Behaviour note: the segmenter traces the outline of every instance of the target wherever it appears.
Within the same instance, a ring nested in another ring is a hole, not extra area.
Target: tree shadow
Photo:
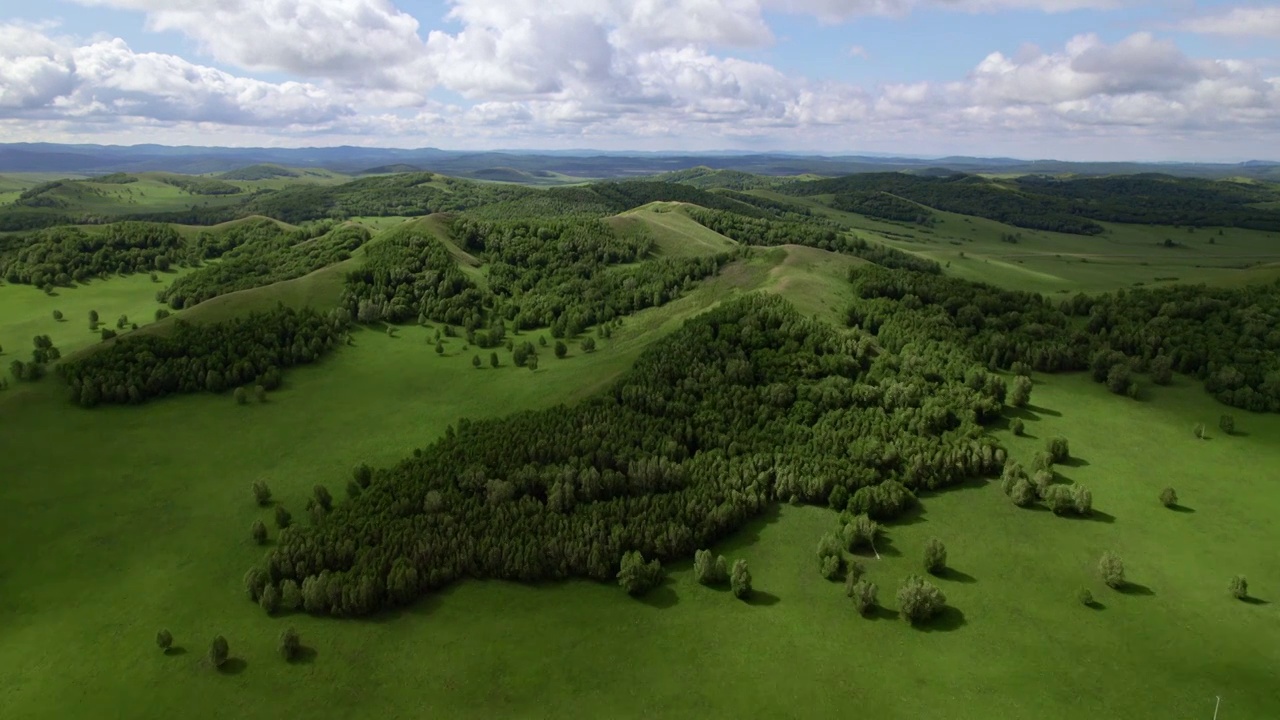
[[[1068,467],[1077,468],[1091,466],[1088,461],[1078,457],[1072,456],[1058,464]]]
[[[1147,586],[1139,583],[1127,582],[1116,590],[1123,594],[1133,596],[1152,596],[1155,594],[1153,590]]]
[[[925,632],[948,632],[953,631],[967,624],[964,614],[958,608],[948,605],[942,608],[933,618],[926,622],[912,625],[915,629]]]
[[[1247,597],[1241,599],[1241,601],[1247,604],[1254,605],[1268,605],[1271,603],[1264,599],[1254,597],[1250,596],[1245,596]]]
[[[1094,509],[1087,515],[1079,515],[1072,513],[1059,516],[1065,518],[1080,521],[1086,521],[1097,522],[1105,524],[1114,524],[1116,517],[1103,511]]]
[[[777,596],[768,592],[757,590],[753,590],[751,594],[743,601],[748,605],[755,606],[769,606],[776,605],[781,599]]]
[[[1039,414],[1054,417],[1061,417],[1061,413],[1055,410],[1031,404],[1029,404],[1024,408],[1028,411]]]
[[[675,606],[679,601],[679,597],[672,587],[674,582],[668,575],[660,585],[650,590],[637,598],[643,604],[660,609],[666,609]]]
[[[908,526],[929,522],[924,516],[926,512],[922,505],[917,503],[914,507],[902,514],[891,523],[895,526]]]
[[[957,570],[948,566],[942,572],[937,575],[940,579],[965,584],[972,584],[977,582],[976,578],[962,571]]]
[[[186,648],[182,646],[171,646],[163,651],[164,656],[181,656],[187,654]]]
[[[1095,599],[1087,603],[1084,603],[1085,607],[1086,607],[1092,610],[1098,611],[1106,609],[1107,606],[1103,603]]]
[[[288,662],[291,664],[301,664],[306,665],[313,664],[318,655],[317,651],[312,647],[303,645],[297,648],[293,656]]]
[[[877,604],[869,609],[865,615],[868,619],[877,620],[897,620],[901,617],[899,611],[890,609]]]
[[[1020,419],[1024,421],[1036,422],[1041,420],[1040,415],[1033,411],[1030,406],[1020,407],[1014,407],[1010,406],[1005,408],[1004,419],[1005,421],[1004,426],[1007,430],[1009,421],[1013,419]]]
[[[230,657],[221,666],[217,668],[217,673],[228,675],[239,675],[244,672],[248,664],[244,659],[236,657]]]
[[[1168,509],[1174,512],[1186,514],[1196,513],[1196,510],[1187,506],[1180,504],[1175,504],[1168,506]]]

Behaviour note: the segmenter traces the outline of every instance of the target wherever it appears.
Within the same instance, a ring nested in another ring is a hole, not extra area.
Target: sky
[[[1032,159],[1186,161],[1280,160],[1280,0],[671,0],[0,0],[0,141],[290,147],[343,145],[472,149],[722,150],[994,156]]]

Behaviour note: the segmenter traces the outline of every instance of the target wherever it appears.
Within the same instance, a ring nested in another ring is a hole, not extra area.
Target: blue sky
[[[1280,159],[1280,63],[1280,3],[1179,0],[447,0],[283,0],[183,2],[179,0],[55,0],[39,3],[0,1],[0,132],[15,140],[276,145],[346,144],[470,148],[735,149],[997,155],[1075,159]]]

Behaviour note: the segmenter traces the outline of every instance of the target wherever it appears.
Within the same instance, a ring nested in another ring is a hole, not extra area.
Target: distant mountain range
[[[452,176],[496,179],[514,173],[544,174],[551,173],[580,178],[616,178],[648,175],[700,166],[772,175],[816,174],[829,176],[885,171],[1103,175],[1152,172],[1197,177],[1241,177],[1280,181],[1280,162],[1258,161],[1231,164],[1183,163],[1085,163],[1048,160],[960,157],[928,158],[871,154],[832,156],[780,153],[751,153],[719,152],[689,153],[576,151],[450,151],[433,148],[407,149],[354,147],[292,148],[246,148],[150,145],[120,146],[37,143],[0,144],[0,172],[32,172],[86,174],[125,172],[165,171],[189,174],[224,173],[250,166],[268,164],[299,168],[319,168],[347,174],[383,173],[393,168],[426,170]]]

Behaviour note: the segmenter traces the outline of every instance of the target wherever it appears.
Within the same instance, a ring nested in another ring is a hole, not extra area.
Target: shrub
[[[1073,510],[1073,502],[1071,489],[1065,486],[1058,485],[1047,487],[1041,498],[1055,515],[1063,515]]]
[[[280,593],[274,585],[269,583],[264,586],[259,598],[259,603],[262,608],[268,615],[272,615],[278,610],[280,603]]]
[[[1162,355],[1158,355],[1151,360],[1149,368],[1151,380],[1158,385],[1167,385],[1171,383],[1172,379],[1172,363],[1168,356]]]
[[[55,321],[61,322],[63,319],[63,313],[59,310],[54,310],[52,314]]]
[[[912,574],[905,579],[899,589],[897,595],[901,615],[904,620],[913,624],[924,622],[932,618],[945,606],[946,600],[945,596],[939,588],[917,575]]]
[[[641,595],[662,582],[663,574],[660,562],[656,560],[646,563],[640,551],[630,551],[623,556],[617,578],[620,585],[631,595],[636,596]]]
[[[851,560],[846,564],[845,585],[845,591],[847,596],[852,597],[854,592],[854,587],[862,578],[865,573],[865,568],[861,563]]]
[[[1047,451],[1040,451],[1034,456],[1031,468],[1032,472],[1047,471],[1052,471],[1055,463],[1052,454]]]
[[[278,644],[278,651],[283,659],[287,662],[294,660],[297,656],[301,648],[300,637],[297,631],[292,627],[288,627],[280,633]]]
[[[857,610],[860,614],[865,615],[877,604],[878,587],[874,583],[870,583],[866,581],[860,580],[852,585],[849,591],[850,596],[854,603]]]
[[[256,400],[260,403],[265,403],[267,399],[267,391],[263,385],[256,385],[254,389],[254,393]]]
[[[1036,498],[1036,493],[1030,482],[1024,478],[1018,480],[1014,485],[1010,496],[1013,503],[1019,507],[1027,507],[1033,504]]]
[[[266,506],[271,502],[272,493],[264,480],[255,480],[252,484],[252,490],[256,503],[260,506]]]
[[[1052,490],[1055,475],[1053,471],[1049,470],[1037,470],[1031,482],[1037,497],[1041,499],[1047,499]]]
[[[1091,492],[1087,487],[1077,484],[1072,489],[1072,495],[1073,509],[1078,515],[1087,516],[1091,514],[1092,510],[1092,496]]]
[[[170,631],[166,629],[161,629],[156,636],[156,644],[163,652],[167,652],[172,646],[173,642],[173,637]]]
[[[1101,556],[1098,567],[1099,572],[1104,582],[1110,587],[1114,589],[1119,589],[1125,585],[1125,574],[1123,562],[1115,553],[1108,551]]]
[[[1046,451],[1049,453],[1051,461],[1055,464],[1059,464],[1070,459],[1068,439],[1058,436],[1049,439],[1046,444]]]
[[[480,356],[476,353],[473,357],[472,363],[473,367],[478,369],[481,367],[482,363]]]
[[[1025,432],[1025,426],[1023,420],[1016,418],[1010,422],[1010,429],[1015,436],[1023,436]]]
[[[500,365],[500,361],[498,356],[496,352],[491,352],[490,357],[490,363],[491,367],[497,369]]]
[[[292,522],[292,515],[282,506],[277,505],[275,509],[274,517],[277,528],[282,530],[290,526]]]
[[[717,558],[713,556],[710,550],[698,550],[695,554],[694,567],[696,580],[700,583],[708,586],[721,584],[728,580],[728,575],[726,562],[723,556]]]
[[[1113,394],[1124,394],[1128,392],[1132,381],[1132,376],[1129,366],[1125,363],[1114,365],[1109,371],[1106,380],[1107,387]]]
[[[1248,597],[1248,587],[1246,578],[1242,575],[1236,575],[1231,580],[1228,589],[1233,598],[1244,600]]]
[[[1018,375],[1014,380],[1009,395],[1008,401],[1011,406],[1016,407],[1025,407],[1029,402],[1033,385],[1031,379],[1024,375]]]
[[[313,487],[313,493],[316,504],[326,512],[332,509],[332,497],[325,486],[318,484]]]
[[[940,574],[946,569],[947,559],[947,550],[941,540],[935,537],[928,540],[925,546],[923,556],[923,561],[925,570],[930,573],[935,575]]]
[[[244,387],[238,387],[233,391],[233,396],[237,404],[244,405],[248,403],[248,394]]]
[[[820,570],[823,577],[828,580],[835,580],[839,578],[843,567],[843,558],[839,555],[828,555],[822,559],[820,566]]]
[[[1205,439],[1206,435],[1206,431],[1205,427],[1203,423],[1198,423],[1193,429],[1194,434],[1197,439]]]
[[[367,488],[371,483],[373,471],[371,467],[367,464],[363,463],[353,468],[353,478],[359,483],[362,488]]]
[[[1168,508],[1172,508],[1178,505],[1178,497],[1176,492],[1172,487],[1167,487],[1161,491],[1159,498],[1162,505]]]
[[[584,353],[591,353],[595,351],[596,345],[595,339],[589,336],[581,340],[580,347]]]
[[[734,562],[730,576],[730,582],[732,591],[736,598],[743,599],[749,597],[752,592],[752,578],[746,560],[737,558]]]
[[[213,639],[208,655],[208,659],[214,668],[221,668],[228,658],[229,654],[229,646],[226,640],[223,636],[219,635]]]
[[[1092,606],[1095,601],[1091,592],[1088,588],[1081,588],[1077,594],[1077,598],[1080,603],[1086,606]]]
[[[1219,427],[1225,434],[1230,435],[1234,433],[1235,429],[1235,425],[1234,416],[1229,414],[1225,414],[1220,417]]]
[[[1008,461],[1004,466],[1002,471],[1001,482],[1002,491],[1007,495],[1011,495],[1015,484],[1020,479],[1026,479],[1026,473],[1022,466],[1016,461]]]
[[[296,581],[290,578],[281,582],[280,603],[281,607],[287,610],[298,610],[302,608],[303,600],[301,590]]]
[[[245,588],[249,598],[256,603],[259,599],[262,591],[269,582],[269,577],[263,569],[255,566],[246,572],[243,580]]]
[[[566,344],[561,340],[557,340],[554,347],[554,353],[556,357],[560,359],[564,358],[567,354],[568,349]]]
[[[251,529],[251,537],[256,544],[261,545],[265,543],[268,536],[268,532],[266,527],[262,520],[258,519],[253,522]]]
[[[864,546],[873,547],[875,539],[881,531],[880,525],[865,514],[855,516],[853,521],[844,527],[843,531],[847,549],[852,552]]]

